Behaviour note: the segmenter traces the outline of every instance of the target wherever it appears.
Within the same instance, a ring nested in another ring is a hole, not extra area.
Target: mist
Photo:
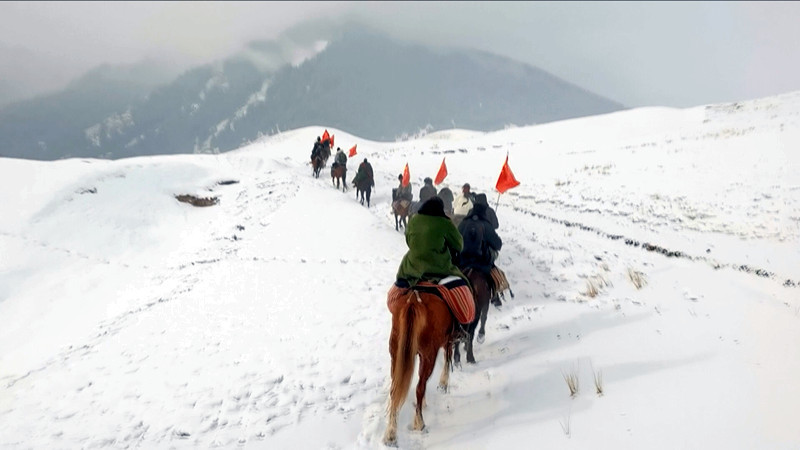
[[[454,46],[484,50],[531,64],[588,90],[632,107],[652,105],[686,107],[715,102],[742,100],[800,89],[800,32],[796,27],[800,14],[800,3],[692,2],[683,3],[629,2],[198,2],[5,2],[0,3],[0,105],[60,88],[87,71],[101,64],[130,64],[146,59],[160,61],[175,73],[195,65],[218,60],[243,49],[249,41],[274,39],[290,28],[307,26],[310,36],[342,23],[368,25],[397,39],[435,46]]]

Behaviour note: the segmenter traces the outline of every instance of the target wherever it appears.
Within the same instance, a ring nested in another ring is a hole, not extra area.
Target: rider
[[[400,287],[414,286],[418,281],[427,280],[437,282],[441,279],[453,275],[466,280],[465,276],[453,262],[452,254],[460,252],[463,246],[463,238],[452,222],[444,213],[444,204],[439,197],[434,197],[423,204],[418,213],[411,218],[406,229],[406,242],[409,248],[402,260],[396,276],[397,280],[396,285]]]
[[[486,206],[486,217],[496,231],[499,227],[499,224],[496,213],[493,208],[489,205],[486,194],[481,193],[475,195],[475,204],[482,204]]]
[[[393,190],[394,194],[393,199],[396,200],[406,200],[410,202],[413,200],[412,184],[409,182],[408,186],[403,186],[403,175],[399,173],[398,178],[399,182],[399,186]]]
[[[329,138],[321,142],[321,154],[324,155],[330,155],[330,151],[331,143]]]
[[[322,147],[321,139],[318,135],[316,142],[314,144],[311,155],[311,160],[313,161],[316,156],[321,153]]]
[[[433,180],[429,177],[424,178],[424,186],[420,190],[419,195],[420,203],[423,203],[429,199],[436,196],[437,194],[436,188],[433,185]]]
[[[338,165],[346,168],[347,159],[348,159],[346,154],[345,154],[341,148],[337,147],[337,152],[335,158],[335,162],[339,164]]]
[[[370,186],[374,186],[374,176],[372,167],[365,156],[363,162],[359,166],[356,174],[353,180],[353,183],[356,184],[365,178],[370,181]]]
[[[474,201],[473,195],[470,191],[470,187],[469,183],[465,183],[462,187],[462,192],[457,196],[455,198],[453,202],[453,222],[457,225],[464,219],[473,207]]]
[[[479,203],[473,207],[471,212],[463,219],[458,227],[459,232],[463,238],[464,247],[459,256],[458,266],[463,270],[469,267],[476,269],[485,275],[488,283],[492,286],[491,270],[494,266],[491,251],[499,252],[502,246],[502,241],[489,221],[486,214],[487,205]]]
[[[454,198],[452,192],[448,187],[444,187],[438,192],[437,196],[443,200],[445,207],[445,212],[449,217],[453,217],[453,202]]]

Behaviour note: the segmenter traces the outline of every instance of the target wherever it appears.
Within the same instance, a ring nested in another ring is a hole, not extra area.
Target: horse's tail
[[[415,359],[419,346],[419,339],[426,320],[423,309],[418,301],[418,295],[415,291],[402,307],[397,316],[398,340],[395,355],[393,355],[394,362],[392,374],[392,380],[390,392],[390,411],[397,411],[404,404],[411,382],[415,364]]]

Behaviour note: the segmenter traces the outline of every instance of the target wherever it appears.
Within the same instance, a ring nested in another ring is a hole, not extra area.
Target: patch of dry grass
[[[633,284],[637,290],[645,286],[647,283],[644,273],[635,270],[631,268],[627,268],[627,274],[628,278]]]

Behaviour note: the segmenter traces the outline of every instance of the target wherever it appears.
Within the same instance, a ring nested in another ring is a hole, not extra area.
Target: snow
[[[424,177],[434,177],[444,157],[450,174],[443,185],[456,191],[466,181],[496,205],[504,246],[497,264],[507,273],[516,297],[490,310],[485,344],[476,344],[477,363],[453,371],[447,394],[434,390],[441,359],[428,388],[424,433],[410,431],[412,394],[399,415],[399,448],[661,448],[792,449],[800,447],[800,386],[795,379],[800,370],[800,91],[763,99],[687,109],[650,108],[488,133],[454,130],[403,142],[374,143],[324,125],[285,132],[224,154],[42,162],[0,158],[0,296],[0,448],[140,447],[145,448],[382,448],[388,383],[390,318],[385,297],[407,246],[390,213],[391,188],[408,161],[416,197]],[[331,185],[326,170],[315,180],[307,161],[313,141],[326,127],[344,149],[358,143],[359,155],[349,162],[350,172],[367,156],[376,171],[376,186],[369,209]],[[506,156],[520,185],[499,198],[493,187]],[[203,208],[176,201],[179,194],[219,198],[218,205]],[[577,376],[580,391],[571,398],[564,376]],[[628,277],[639,272],[646,283],[638,290]],[[596,392],[595,378],[601,376],[602,396]]]

